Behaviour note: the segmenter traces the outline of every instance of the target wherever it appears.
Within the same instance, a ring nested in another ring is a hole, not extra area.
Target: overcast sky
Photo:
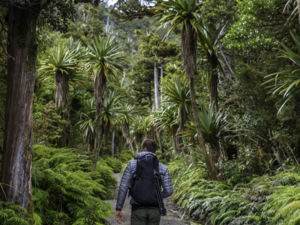
[[[116,0],[108,0],[108,5],[112,5],[118,1]]]

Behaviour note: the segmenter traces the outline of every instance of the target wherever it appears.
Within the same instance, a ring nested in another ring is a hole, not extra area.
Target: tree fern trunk
[[[7,91],[6,114],[6,121],[4,139],[4,145],[1,184],[2,188],[1,194],[2,200],[9,201],[22,206],[28,209],[29,213],[33,213],[31,178],[32,158],[33,149],[32,118],[32,111],[35,75],[35,68],[37,47],[35,43],[37,14],[33,9],[10,6],[8,14],[8,53],[10,56],[8,62],[8,78]]]

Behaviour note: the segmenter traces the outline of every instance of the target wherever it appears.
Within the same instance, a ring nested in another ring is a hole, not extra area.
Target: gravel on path
[[[165,216],[161,217],[161,220],[160,225],[189,225],[190,223],[183,219],[181,219],[181,214],[178,208],[175,204],[173,204],[170,198],[166,198],[168,199],[164,199],[165,206],[167,209],[167,216]],[[130,207],[129,198],[126,198],[122,211],[124,223],[123,221],[122,225],[130,225],[131,205]],[[106,201],[110,203],[113,210],[115,209],[116,203],[117,189],[115,192],[115,199]],[[116,221],[113,215],[108,221],[110,225],[119,225]],[[117,185],[118,188],[122,177],[122,173],[117,173],[113,176],[115,176],[118,182],[118,187]]]

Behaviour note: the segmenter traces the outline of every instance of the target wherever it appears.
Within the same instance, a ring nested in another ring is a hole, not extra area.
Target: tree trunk
[[[36,34],[36,23],[38,14],[37,9],[25,8],[10,6],[8,13],[8,52],[10,56],[8,62],[8,78],[7,91],[6,114],[6,121],[4,139],[4,149],[3,154],[2,175],[1,180],[2,184],[1,199],[7,201],[12,202],[28,209],[29,214],[33,214],[33,209],[31,179],[32,159],[33,147],[32,110],[34,89],[36,56],[37,46],[35,42]]]
[[[151,139],[154,140],[155,138],[155,129],[152,125],[147,132],[146,130],[145,136],[147,139]]]
[[[221,47],[220,48],[220,52],[224,60],[224,62],[225,66],[223,66],[223,70],[224,72],[226,77],[230,79],[232,79],[233,71],[232,67],[233,61],[232,63],[232,58],[227,55],[225,55]]]
[[[300,25],[300,0],[296,0],[297,4],[298,12],[298,21]]]
[[[163,65],[161,63],[160,72],[161,79],[160,82],[160,100],[162,103],[163,99],[163,94],[162,96],[163,91],[163,87],[162,83],[164,75]]]
[[[191,104],[193,113],[194,121],[197,132],[197,136],[200,148],[204,154],[207,167],[211,178],[216,178],[217,174],[216,166],[214,164],[210,154],[207,153],[205,142],[203,136],[201,129],[199,116],[198,107],[196,101],[196,95],[194,85],[194,80],[196,73],[197,49],[197,39],[195,31],[190,22],[187,22],[185,26],[183,26],[182,33],[182,54],[184,65],[185,72],[190,81]]]
[[[181,153],[180,145],[177,134],[178,130],[178,125],[173,125],[172,127],[172,131],[173,143],[175,151],[179,154]]]
[[[112,144],[111,149],[112,151],[111,150],[112,156],[113,157],[114,157],[115,151],[115,132],[113,129],[112,134]]]
[[[129,146],[132,151],[134,152],[134,148],[132,142],[132,140],[130,134],[130,132],[129,125],[126,121],[123,127],[123,135],[126,140],[126,142]]]
[[[214,150],[210,149],[208,154],[207,151],[205,143],[202,132],[201,133],[201,128],[199,116],[198,107],[196,101],[196,96],[194,86],[194,78],[190,78],[190,86],[191,98],[191,102],[193,114],[195,125],[197,132],[197,136],[200,148],[203,152],[205,157],[205,161],[208,168],[208,171],[211,178],[215,179],[217,176],[217,169],[215,165],[214,161],[212,157],[213,156],[212,151]]]
[[[210,103],[214,105],[215,107],[216,112],[218,112],[219,108],[218,107],[218,76],[217,65],[216,63],[212,63],[212,70],[210,76],[208,80],[208,86],[210,94]]]
[[[104,99],[106,94],[107,86],[106,87],[107,80],[103,70],[100,70],[100,72],[96,74],[96,76],[94,86],[94,94],[96,106],[96,122],[94,151],[94,165],[96,169],[96,164],[99,156],[101,141],[102,143],[102,136],[100,120],[101,114],[103,109]]]
[[[88,145],[88,153],[91,153],[93,151],[94,143],[94,136],[93,132],[89,131],[88,130],[87,140],[86,138]]]
[[[152,98],[151,93],[148,93],[147,96],[148,104],[151,110],[152,109],[153,111]],[[151,91],[151,89],[153,87],[149,87]]]
[[[55,75],[56,89],[55,97],[55,101],[56,109],[60,112],[67,106],[68,102],[69,87],[68,84],[68,77],[60,71],[57,71]]]
[[[156,141],[157,139],[158,146],[162,153],[164,153],[164,151],[161,141],[161,136],[162,134],[160,133],[162,132],[157,129],[156,130]]]
[[[99,126],[98,135],[98,139],[96,136],[95,142],[95,146],[96,144],[98,145],[94,147],[94,155],[93,164],[95,170],[97,165],[97,164],[101,150],[102,141],[104,140],[104,130],[102,126],[100,124]]]
[[[159,86],[158,71],[157,65],[158,64],[154,63],[154,86],[155,102],[155,110],[158,110],[159,108]]]
[[[183,132],[185,128],[185,124],[187,119],[187,113],[184,108],[183,110],[182,108],[180,115],[180,120],[178,128],[176,133],[176,137],[178,142],[178,146],[180,150],[181,154],[182,152],[185,158],[187,153],[183,143],[182,132]]]
[[[141,141],[142,143],[143,134],[139,133],[135,133],[134,141],[136,148],[136,152],[139,152],[141,149],[141,143],[142,145]]]

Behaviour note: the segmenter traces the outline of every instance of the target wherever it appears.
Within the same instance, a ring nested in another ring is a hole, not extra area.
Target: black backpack
[[[146,154],[141,157],[136,159],[137,161],[136,171],[133,178],[130,190],[130,194],[134,200],[138,205],[144,206],[148,206],[159,207],[158,197],[157,194],[157,179],[159,172],[159,161],[155,155],[151,154]],[[159,180],[159,187],[161,186],[161,182]]]

